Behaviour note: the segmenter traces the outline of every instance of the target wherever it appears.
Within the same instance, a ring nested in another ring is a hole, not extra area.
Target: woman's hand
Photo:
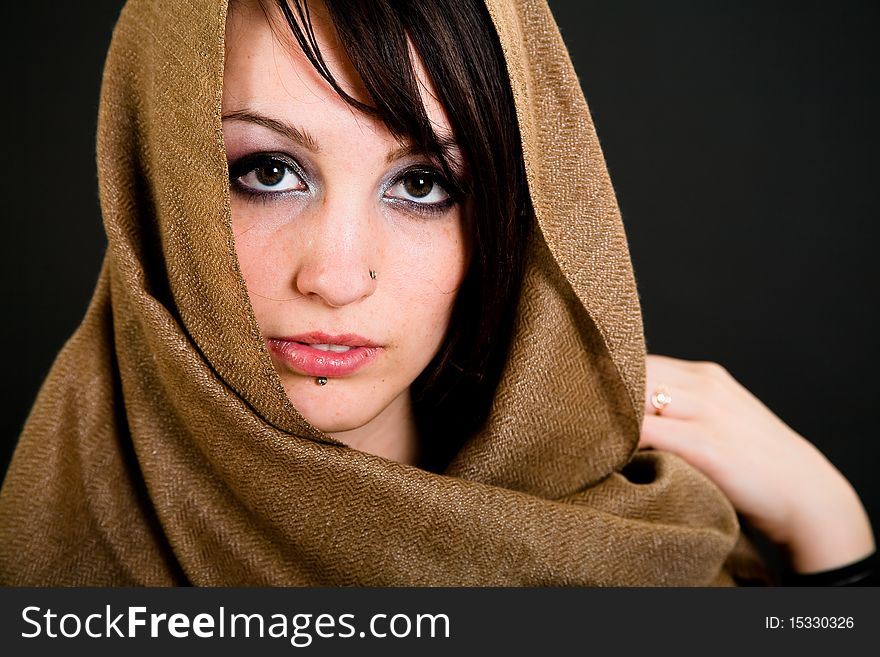
[[[649,354],[647,362],[647,380],[644,421],[640,445],[676,453],[705,474],[726,494],[740,513],[757,529],[788,550],[792,569],[802,573],[833,569],[862,559],[874,551],[873,535],[868,517],[854,489],[838,470],[810,443],[791,429],[717,364],[687,361]],[[658,413],[650,398],[664,385],[672,400]]]

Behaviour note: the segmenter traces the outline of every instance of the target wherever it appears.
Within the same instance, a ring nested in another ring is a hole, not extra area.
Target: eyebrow
[[[315,153],[320,152],[320,148],[316,140],[309,133],[283,121],[266,116],[250,110],[237,110],[225,114],[221,117],[223,121],[241,121],[255,124],[266,128],[280,134],[289,140]]]
[[[454,168],[461,168],[462,164],[462,159],[461,152],[455,139],[450,136],[441,136],[436,139],[443,154]],[[390,163],[398,159],[414,155],[424,155],[424,149],[410,143],[401,146],[389,152],[386,158],[386,162]]]
[[[288,123],[259,113],[251,110],[237,110],[225,114],[221,117],[223,121],[241,121],[255,124],[264,127],[277,133],[312,152],[317,153],[321,150],[315,138],[306,131],[298,128]],[[450,136],[440,136],[437,140],[444,155],[455,168],[461,168],[462,164],[461,152],[455,139]],[[424,155],[423,149],[409,142],[389,152],[386,157],[386,162],[390,163],[398,159],[415,155]]]

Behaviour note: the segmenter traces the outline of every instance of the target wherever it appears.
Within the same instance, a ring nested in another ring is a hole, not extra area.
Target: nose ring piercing
[[[377,272],[374,270],[370,270],[369,273],[370,278],[374,281],[377,277]]]
[[[326,385],[328,381],[329,380],[325,377],[317,377],[315,380],[317,385],[322,386]]]

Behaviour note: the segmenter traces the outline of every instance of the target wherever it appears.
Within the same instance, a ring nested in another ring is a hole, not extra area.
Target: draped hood
[[[701,585],[731,581],[723,566],[739,532],[733,509],[716,487],[680,459],[660,452],[635,452],[642,420],[645,349],[637,292],[621,218],[589,111],[553,17],[544,0],[486,0],[509,71],[535,219],[510,355],[484,429],[466,439],[444,473],[434,473],[347,448],[308,424],[288,400],[259,332],[237,262],[231,226],[228,174],[221,127],[226,1],[130,0],[119,18],[107,60],[101,98],[97,149],[101,206],[109,245],[95,292],[83,323],[58,356],[29,417],[0,494],[0,581],[6,584],[132,585]]]

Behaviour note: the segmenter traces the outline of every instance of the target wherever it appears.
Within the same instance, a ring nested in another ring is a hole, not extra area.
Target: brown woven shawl
[[[661,453],[639,454],[627,469],[637,442],[643,404],[644,342],[637,295],[622,224],[593,125],[561,37],[544,0],[488,0],[504,52],[517,107],[529,183],[539,228],[532,244],[512,352],[487,427],[467,442],[443,476],[346,448],[308,425],[289,403],[263,343],[235,257],[220,115],[226,2],[219,0],[131,0],[121,15],[108,56],[101,100],[98,142],[100,195],[109,247],[94,297],[82,325],[59,355],[27,422],[0,496],[0,582],[5,584],[402,585],[697,585],[730,581],[722,566],[738,535],[735,514],[718,490],[682,461]]]

